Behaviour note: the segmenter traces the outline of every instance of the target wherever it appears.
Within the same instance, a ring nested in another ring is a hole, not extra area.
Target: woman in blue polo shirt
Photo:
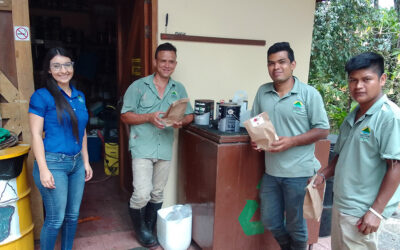
[[[40,245],[42,250],[53,250],[60,227],[62,232],[61,249],[72,249],[73,242],[76,230],[85,181],[91,180],[92,170],[89,163],[87,147],[87,138],[85,129],[88,119],[88,114],[83,93],[75,89],[70,83],[74,73],[73,63],[67,51],[62,48],[51,48],[46,55],[43,66],[44,80],[47,87],[39,89],[32,95],[29,106],[29,118],[32,137],[32,147],[36,159],[34,165],[33,174],[34,180],[42,196],[45,209],[45,218],[40,237]]]

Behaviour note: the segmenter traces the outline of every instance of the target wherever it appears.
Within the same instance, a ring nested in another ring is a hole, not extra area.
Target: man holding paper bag
[[[382,88],[385,84],[387,76],[384,72],[384,60],[382,56],[368,51],[352,58],[346,64],[345,69],[348,75],[348,85],[351,96],[358,104],[342,123],[339,136],[334,151],[338,154],[330,163],[328,167],[318,172],[318,176],[314,182],[314,186],[318,186],[331,176],[335,175],[334,190],[334,196],[332,214],[332,250],[361,249],[371,250],[378,249],[378,230],[385,219],[391,216],[398,206],[400,199],[400,108],[383,93]]]
[[[129,203],[129,211],[137,238],[140,243],[147,247],[156,245],[157,241],[153,233],[157,217],[157,210],[161,208],[163,200],[163,192],[167,182],[172,154],[172,147],[174,136],[173,128],[179,128],[188,124],[193,120],[193,110],[190,104],[187,104],[187,94],[183,85],[173,80],[171,76],[175,69],[177,63],[176,58],[176,49],[171,43],[165,43],[158,46],[153,63],[155,68],[155,73],[132,83],[125,93],[123,106],[121,112],[121,121],[130,126],[130,133],[129,146],[132,156],[133,186],[134,190]],[[167,110],[169,110],[166,119],[162,118]]]
[[[314,175],[320,167],[319,161],[314,156],[314,142],[327,137],[329,130],[329,123],[322,99],[318,91],[312,87],[300,82],[293,74],[296,64],[293,51],[287,42],[273,44],[268,50],[268,71],[273,82],[264,84],[259,88],[254,101],[252,111],[252,117],[263,112],[267,113],[273,125],[278,136],[278,140],[274,141],[265,152],[265,173],[263,177],[260,190],[261,208],[261,218],[266,228],[270,230],[282,249],[306,249],[308,237],[306,222],[303,217],[303,204],[308,178]],[[252,142],[253,149],[260,150],[256,143]],[[284,218],[286,213],[286,221]]]

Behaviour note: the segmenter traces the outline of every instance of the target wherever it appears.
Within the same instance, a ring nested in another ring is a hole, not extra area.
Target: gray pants
[[[139,209],[145,206],[149,201],[153,203],[159,203],[163,201],[163,192],[167,182],[169,173],[170,161],[155,159],[147,159],[137,158],[132,160],[133,186],[134,190],[130,199],[130,207],[135,209]]]

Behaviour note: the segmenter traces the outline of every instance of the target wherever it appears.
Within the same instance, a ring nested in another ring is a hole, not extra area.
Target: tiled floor
[[[138,248],[142,246],[137,241],[133,232],[130,218],[128,212],[128,202],[130,195],[122,191],[119,186],[119,176],[107,177],[104,173],[103,164],[99,163],[92,163],[92,167],[94,171],[94,176],[92,180],[86,184],[79,217],[80,219],[78,226],[74,243],[74,250],[125,250]],[[36,242],[35,249],[40,250],[39,242]],[[56,249],[60,249],[60,240],[58,240]],[[192,245],[189,249],[194,250],[199,249]],[[160,246],[151,250],[163,250]]]
[[[102,165],[98,164],[93,164],[93,168],[97,168],[94,176],[92,180],[86,184],[84,195],[81,206],[80,216],[80,221],[76,236],[77,238],[105,234],[130,230],[132,228],[128,211],[128,205],[129,195],[119,189],[119,176],[113,176],[107,177],[102,170]]]
[[[312,249],[315,250],[331,250],[331,241],[330,243],[331,238],[329,237],[320,237],[317,243],[313,244]]]
[[[105,174],[101,163],[95,164],[91,163],[94,170],[94,176],[92,180],[86,184],[80,212],[80,222],[76,234],[74,245],[74,250],[125,250],[138,248],[139,249],[140,245],[137,241],[134,234],[128,212],[127,204],[130,195],[120,190],[119,185],[119,177],[117,176],[107,178]],[[319,242],[313,245],[313,250],[330,250],[330,237],[319,238]],[[189,250],[198,250],[198,247],[193,244],[189,247]],[[161,246],[151,250],[162,250]],[[60,249],[60,242],[58,242],[56,249]],[[40,249],[37,243],[34,249]]]

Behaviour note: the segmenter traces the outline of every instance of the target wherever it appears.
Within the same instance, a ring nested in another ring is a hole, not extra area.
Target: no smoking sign
[[[14,32],[15,40],[18,41],[28,41],[30,40],[30,36],[29,29],[27,26],[14,26]]]

